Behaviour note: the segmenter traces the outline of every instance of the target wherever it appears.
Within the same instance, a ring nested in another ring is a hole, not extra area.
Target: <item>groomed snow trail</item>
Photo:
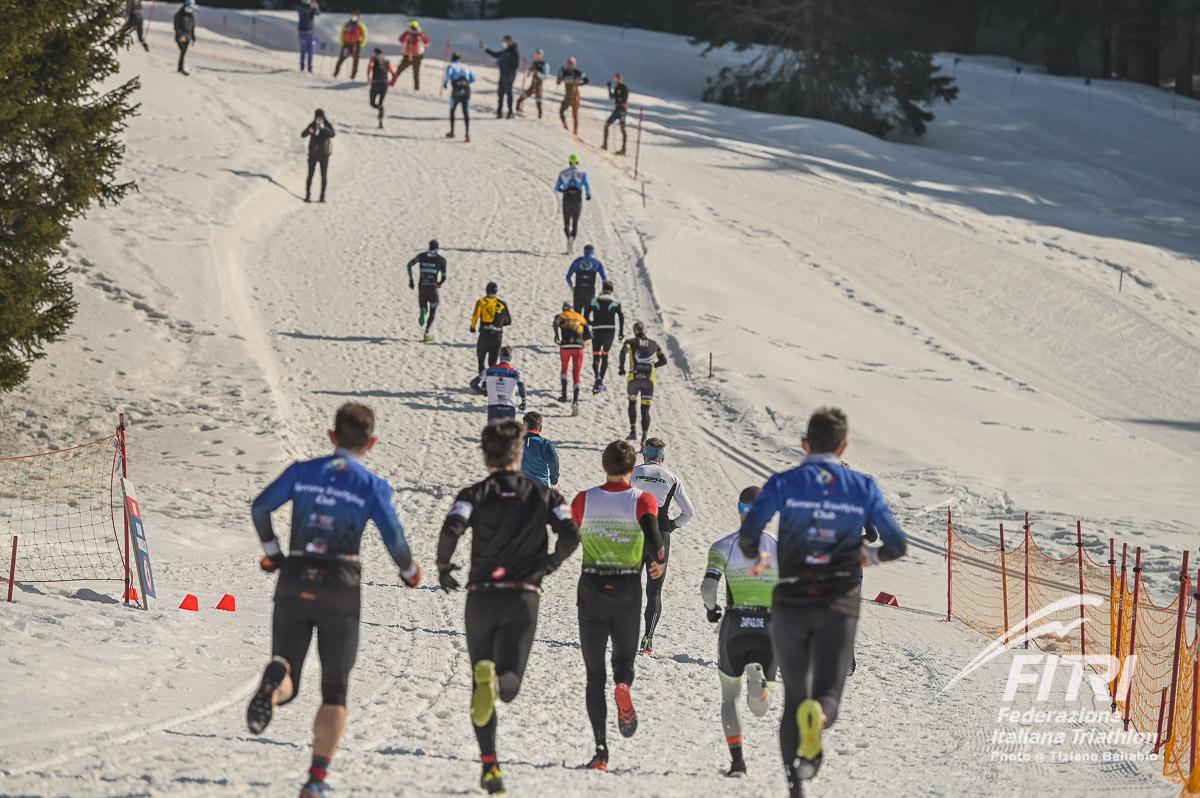
[[[148,423],[130,433],[158,560],[164,610],[147,614],[71,600],[60,589],[31,589],[0,614],[6,674],[3,709],[24,719],[0,729],[0,792],[60,796],[204,795],[275,796],[293,791],[307,763],[317,663],[311,658],[299,698],[257,739],[244,730],[243,701],[269,650],[270,578],[260,575],[245,502],[291,458],[318,455],[333,409],[349,398],[375,406],[381,441],[369,464],[396,485],[399,511],[429,579],[441,517],[458,488],[483,476],[475,443],[485,413],[467,386],[476,362],[469,312],[488,279],[496,279],[516,318],[507,340],[563,457],[566,494],[599,481],[599,449],[627,429],[621,390],[587,396],[577,419],[555,403],[559,368],[549,322],[568,292],[554,177],[571,151],[581,151],[597,197],[584,208],[581,238],[597,246],[630,316],[679,349],[701,310],[664,301],[654,263],[673,258],[669,236],[645,232],[663,219],[645,210],[626,166],[573,143],[551,120],[495,121],[487,82],[478,87],[472,145],[444,139],[445,107],[427,63],[425,93],[413,96],[405,75],[388,96],[386,128],[377,131],[364,87],[272,67],[279,59],[209,33],[189,57],[194,75],[186,82],[170,73],[174,52],[160,25],[148,60],[143,110],[131,133],[131,169],[143,193],[116,211],[95,214],[75,236],[80,264],[143,296],[129,301],[87,282],[79,347],[112,335],[114,352],[142,351],[134,405]],[[768,429],[729,418],[719,388],[696,391],[700,369],[677,349],[660,376],[654,423],[697,506],[697,521],[675,537],[655,657],[639,659],[635,693],[642,727],[631,742],[611,731],[612,773],[575,771],[591,752],[575,623],[573,561],[548,580],[533,654],[520,699],[500,709],[499,747],[512,795],[625,795],[782,794],[776,739],[777,716],[746,724],[749,778],[726,782],[713,627],[705,623],[697,591],[709,543],[734,527],[736,491],[791,461],[797,429]],[[905,610],[865,606],[855,674],[814,795],[1173,794],[1153,765],[1017,765],[991,762],[991,734],[1007,664],[988,666],[952,692],[941,687],[985,642],[938,619],[945,587],[938,510],[921,514],[906,501],[902,518],[916,539],[907,561],[868,575],[865,596],[882,589],[901,595]],[[362,643],[350,693],[350,725],[330,778],[343,795],[473,794],[479,774],[467,707],[470,674],[462,632],[462,596],[402,588],[372,529],[367,534]],[[432,344],[422,344],[403,264],[433,236],[439,239],[450,264]],[[301,129],[319,105],[337,126],[328,204],[304,206]],[[106,389],[75,396],[78,418],[104,417]],[[173,610],[183,592],[199,592],[206,611],[195,617]],[[240,611],[231,616],[209,610],[222,592],[236,593]],[[47,435],[68,435],[73,419],[44,423]],[[723,199],[715,184],[709,210],[719,216]],[[769,442],[775,433],[792,439],[788,448]]]

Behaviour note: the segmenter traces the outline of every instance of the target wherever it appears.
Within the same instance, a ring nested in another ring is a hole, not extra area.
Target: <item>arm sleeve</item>
[[[657,512],[657,503],[653,495],[645,491],[638,499],[637,510],[639,523],[645,536],[644,555],[645,562],[666,562],[665,544],[659,526]]]
[[[291,499],[295,478],[295,465],[288,468],[274,481],[264,489],[252,503],[251,512],[253,522],[261,543],[268,554],[279,553],[280,547],[272,526],[271,513]]]
[[[738,534],[738,543],[744,555],[749,558],[758,558],[760,538],[765,527],[771,520],[777,512],[778,506],[777,490],[775,478],[771,477],[765,485],[761,494],[755,501],[740,528]]]
[[[591,196],[591,190],[590,185],[587,174],[583,172],[582,179],[582,184],[587,196],[590,198]]]
[[[325,124],[328,131],[329,138],[335,137],[336,133],[334,127],[330,121],[327,118]]]
[[[676,492],[674,497],[679,507],[680,511],[679,515],[672,521],[677,528],[684,526],[694,518],[694,508],[687,494],[682,480],[678,480]]]
[[[526,400],[526,388],[523,380],[518,379],[517,385],[520,397],[521,397],[522,401]]]
[[[573,511],[558,492],[550,492],[550,526],[556,537],[554,549],[549,558],[549,563],[554,570],[558,569],[567,558],[578,548],[580,541],[580,534],[579,527],[573,516]]]
[[[630,347],[627,341],[621,348],[619,358],[619,371],[624,371],[625,367],[626,356]],[[632,356],[629,357],[632,361]]]
[[[555,187],[554,191],[559,192],[564,191],[564,183],[563,178],[561,173],[556,180]]]
[[[381,480],[376,490],[372,519],[379,529],[384,543],[396,565],[407,575],[413,568],[413,560],[410,548],[405,536],[404,530],[392,502],[393,489]]]
[[[577,261],[571,264],[566,275],[566,280],[568,287],[574,289],[573,277],[577,269]]]
[[[474,508],[471,495],[465,490],[460,492],[443,522],[437,546],[436,561],[439,566],[449,564],[457,546],[459,540],[469,526],[470,518]]]
[[[486,48],[483,50],[486,54],[494,58],[498,58],[502,54],[498,51]]]
[[[438,271],[439,276],[438,283],[439,286],[443,285],[447,278],[447,265],[444,259],[439,262]]]
[[[586,499],[586,492],[580,492],[573,499],[571,505],[571,510],[573,519],[578,526],[582,527],[585,509]]]
[[[708,555],[706,571],[701,583],[700,592],[706,609],[713,609],[717,603],[718,589],[720,580],[723,576],[726,563],[726,556],[720,547],[719,541],[711,546]]]
[[[411,283],[413,280],[413,273],[412,275],[413,266],[419,261],[419,255],[410,260],[407,264],[407,268],[408,278]]]
[[[311,123],[305,127],[301,133],[301,137],[307,137],[311,135]]]
[[[545,457],[549,470],[550,482],[552,486],[558,484],[560,477],[560,463],[558,454],[555,445],[547,439],[545,449]]]
[[[656,367],[661,367],[667,364],[668,360],[665,354],[662,350],[660,345],[657,351]]]
[[[480,320],[482,309],[482,300],[477,300],[471,319],[470,326],[471,328],[475,328]]]
[[[874,524],[878,532],[882,546],[876,550],[880,561],[884,562],[898,559],[906,554],[907,542],[905,534],[899,525],[886,501],[879,492],[878,486],[872,483],[873,499],[871,517],[867,520]]]
[[[603,265],[598,259],[596,262],[598,268],[598,272],[599,276],[602,281],[607,281],[608,278]]]

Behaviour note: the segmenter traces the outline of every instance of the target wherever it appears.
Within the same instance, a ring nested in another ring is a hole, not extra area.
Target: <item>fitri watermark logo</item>
[[[1110,697],[1126,695],[1138,664],[1136,655],[1119,658],[1106,654],[1064,654],[1025,650],[1025,643],[1045,639],[1061,642],[1084,625],[1084,608],[1102,606],[1105,600],[1093,594],[1067,596],[1024,618],[1006,630],[949,680],[943,689],[949,692],[961,681],[1003,655],[1011,658],[991,740],[993,761],[1044,762],[1089,762],[1154,761],[1159,758],[1151,749],[1154,736],[1126,728]],[[1067,614],[1074,617],[1068,621],[1059,620]]]

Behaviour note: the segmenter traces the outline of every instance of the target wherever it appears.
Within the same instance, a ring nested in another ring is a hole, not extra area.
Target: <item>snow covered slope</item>
[[[842,722],[832,734],[819,794],[1172,794],[1153,763],[1016,765],[991,761],[1004,662],[987,667],[948,693],[941,686],[982,648],[980,638],[943,622],[942,507],[949,501],[981,530],[1029,508],[1046,534],[1082,515],[1093,549],[1110,532],[1146,546],[1160,571],[1195,541],[1199,381],[1196,160],[1177,159],[1197,134],[1197,110],[1124,86],[1082,86],[971,59],[957,66],[964,93],[917,146],[881,142],[834,126],[704,105],[694,99],[705,74],[744,56],[699,59],[680,38],[547,20],[425,24],[433,37],[464,49],[511,31],[527,50],[544,45],[555,63],[569,50],[596,79],[624,70],[647,113],[640,182],[628,162],[598,152],[601,90],[591,89],[583,143],[573,143],[552,119],[490,120],[486,81],[478,89],[473,144],[449,141],[430,63],[421,95],[404,78],[389,96],[386,129],[377,131],[363,84],[293,74],[295,56],[224,38],[250,17],[210,10],[186,80],[172,73],[175,54],[158,7],[150,54],[128,53],[125,73],[143,76],[142,113],[130,129],[128,170],[142,192],[78,225],[69,248],[82,308],[77,325],[21,393],[3,400],[3,450],[27,452],[96,436],[119,408],[131,412],[131,469],[144,500],[165,609],[147,614],[73,597],[74,588],[22,586],[17,603],[0,609],[3,673],[0,734],[0,792],[25,795],[278,795],[293,788],[306,762],[313,682],[260,740],[244,733],[243,702],[268,650],[271,579],[259,574],[246,501],[291,458],[318,454],[333,408],[354,396],[377,407],[382,441],[371,463],[394,483],[417,555],[429,565],[441,517],[458,487],[482,475],[474,443],[484,412],[465,386],[475,363],[466,315],[488,279],[497,279],[517,318],[510,340],[563,458],[567,493],[599,479],[598,448],[624,431],[624,400],[610,392],[570,419],[551,400],[558,374],[548,322],[565,295],[559,217],[551,183],[569,152],[580,151],[597,192],[582,221],[628,307],[672,347],[654,422],[697,503],[698,521],[676,538],[657,655],[641,662],[635,690],[644,722],[634,742],[616,741],[609,776],[571,771],[590,754],[569,566],[549,581],[525,692],[500,714],[500,749],[514,794],[758,794],[782,791],[773,720],[747,725],[750,779],[731,787],[724,780],[715,643],[696,594],[708,543],[734,527],[736,490],[793,461],[803,418],[816,403],[840,403],[852,416],[851,462],[877,475],[915,541],[907,561],[869,573],[865,593],[896,592],[904,610],[867,606]],[[377,539],[367,544],[363,643],[351,692],[351,725],[331,777],[342,794],[466,794],[476,782],[460,596],[400,589]],[[435,235],[451,261],[433,345],[422,345],[402,264]],[[301,129],[319,105],[338,127],[328,205],[304,206]],[[405,20],[367,17],[374,38],[393,39]],[[290,17],[261,15],[252,27],[290,35]],[[186,591],[202,596],[198,617],[172,609]],[[234,616],[210,610],[225,591],[239,598]]]

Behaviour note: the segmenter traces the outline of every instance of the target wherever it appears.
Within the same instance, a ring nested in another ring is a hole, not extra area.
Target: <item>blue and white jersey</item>
[[[780,580],[818,589],[825,584],[835,590],[852,587],[861,581],[862,530],[869,521],[877,527],[883,545],[877,551],[880,562],[895,559],[906,553],[906,538],[873,479],[842,464],[835,455],[809,455],[799,467],[771,476],[739,529],[739,545],[747,557],[757,557],[764,528],[775,515],[779,516],[778,549]]]
[[[483,374],[483,380],[486,387],[489,406],[502,406],[516,408],[525,398],[525,387],[520,374],[511,364],[501,362],[486,369]]]
[[[271,522],[271,513],[290,501],[292,505],[291,532],[288,557],[318,560],[357,560],[363,533],[368,521],[374,521],[393,560],[403,571],[412,568],[412,556],[402,525],[392,504],[393,490],[387,482],[370,471],[347,451],[339,450],[332,455],[295,463],[289,467],[254,500],[251,511],[254,524],[267,554],[274,554],[280,550]]]
[[[586,255],[575,259],[569,268],[566,278],[568,286],[572,288],[576,287],[577,282],[581,284],[581,287],[594,288],[597,276],[602,282],[608,279],[602,263],[595,257]]]
[[[591,196],[591,190],[588,180],[587,173],[575,166],[571,166],[561,172],[556,182],[555,189],[556,192],[566,192],[570,191],[577,192],[584,191],[589,199]]]

